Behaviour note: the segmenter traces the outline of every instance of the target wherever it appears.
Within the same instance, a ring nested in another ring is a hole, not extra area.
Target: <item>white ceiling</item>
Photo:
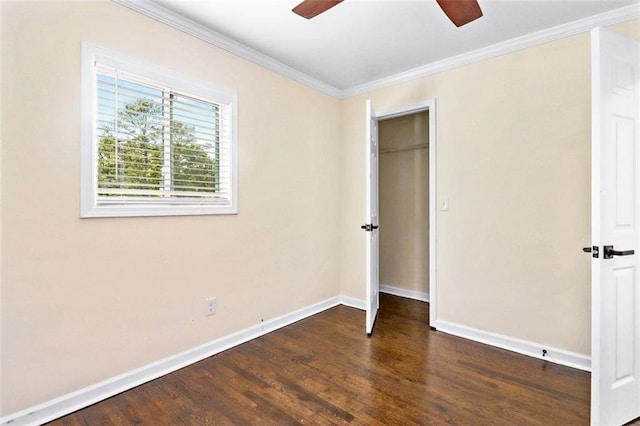
[[[455,27],[444,14],[434,0],[347,0],[313,19],[307,20],[296,15],[290,10],[302,0],[153,0],[153,6],[174,13],[214,32],[220,34],[273,60],[339,91],[343,91],[459,55],[519,37],[622,8],[633,4],[632,11],[640,11],[640,0],[478,0],[485,16],[460,28]],[[133,1],[120,0],[125,4]]]

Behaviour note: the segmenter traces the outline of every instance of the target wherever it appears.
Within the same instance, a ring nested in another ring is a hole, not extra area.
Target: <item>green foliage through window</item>
[[[220,148],[220,107],[215,104],[132,81],[123,80],[111,75],[98,74],[98,164],[98,195],[110,197],[169,197],[173,198],[215,195],[220,191],[220,172],[219,168]]]

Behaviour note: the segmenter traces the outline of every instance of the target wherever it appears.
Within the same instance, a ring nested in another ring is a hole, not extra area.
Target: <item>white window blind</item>
[[[96,216],[131,215],[235,213],[235,170],[233,134],[234,103],[181,90],[161,79],[155,79],[119,67],[122,61],[100,61],[98,56],[89,64],[93,67],[92,132],[92,197],[90,209]]]

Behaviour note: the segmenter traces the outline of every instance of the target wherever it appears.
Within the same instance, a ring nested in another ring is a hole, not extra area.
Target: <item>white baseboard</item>
[[[435,326],[436,330],[467,339],[497,347],[525,355],[581,370],[587,371],[591,371],[591,357],[586,355],[571,352],[532,342],[522,340],[511,337],[488,332],[457,324],[444,321],[437,321]],[[543,356],[543,350],[547,351]]]
[[[96,384],[62,396],[22,411],[0,418],[0,425],[20,426],[25,425],[39,425],[63,416],[170,373],[228,349],[246,342],[338,305],[343,304],[363,309],[364,301],[342,296],[336,296],[282,316],[261,323],[224,337],[220,338],[183,352],[144,366]]]
[[[350,307],[362,310],[366,309],[365,301],[363,300],[350,297],[346,296],[339,296],[340,300],[340,304]]]
[[[20,426],[25,425],[40,425],[170,373],[221,352],[341,304],[347,306],[365,310],[365,301],[347,296],[336,296],[301,309],[247,328],[243,330],[117,376],[107,380],[10,415],[0,418],[0,425]],[[587,371],[590,371],[590,357],[561,350],[442,321],[437,321],[436,330],[519,353]],[[380,285],[380,291],[420,300],[429,299],[427,294]],[[548,350],[546,356],[542,356],[542,349]]]
[[[429,294],[425,292],[422,292],[400,288],[384,284],[380,284],[379,288],[380,292],[386,293],[398,296],[412,299],[427,302],[429,302]]]

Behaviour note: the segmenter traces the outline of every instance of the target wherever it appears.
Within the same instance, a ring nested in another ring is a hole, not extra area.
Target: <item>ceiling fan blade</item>
[[[304,0],[293,9],[291,10],[300,16],[305,18],[310,19],[326,11],[336,5],[342,2],[344,0]]]
[[[483,14],[477,1],[475,0],[436,0],[443,11],[456,26],[459,27],[483,16]]]

